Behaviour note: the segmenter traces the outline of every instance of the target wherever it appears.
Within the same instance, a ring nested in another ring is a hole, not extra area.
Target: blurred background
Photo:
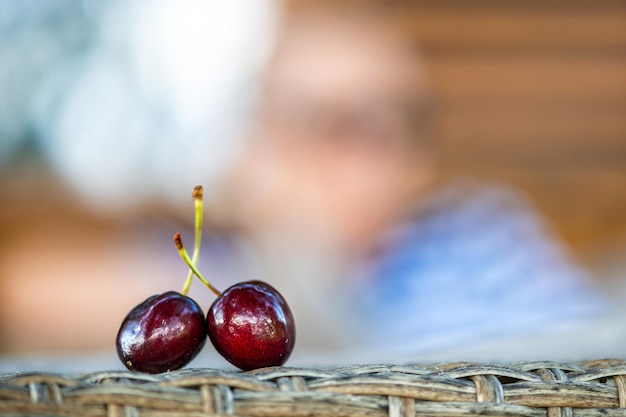
[[[298,330],[303,349],[337,349],[347,343],[321,343],[320,338],[342,338],[342,326],[308,332],[308,324],[350,314],[334,286],[334,276],[375,245],[350,245],[324,232],[302,245],[302,257],[292,247],[316,232],[285,220],[284,212],[305,223],[330,219],[322,203],[314,193],[288,200],[307,185],[306,170],[301,162],[283,166],[271,147],[292,150],[290,143],[258,144],[258,138],[281,135],[259,122],[278,123],[271,112],[283,105],[289,128],[319,128],[320,121],[306,118],[314,108],[290,106],[297,95],[272,95],[277,82],[313,85],[326,68],[305,56],[334,58],[345,53],[311,46],[311,33],[297,28],[315,28],[321,16],[334,22],[333,31],[319,45],[353,38],[346,52],[379,42],[363,28],[375,21],[383,34],[403,45],[385,60],[414,53],[418,61],[398,70],[406,84],[389,84],[389,89],[417,91],[433,114],[427,162],[416,158],[411,199],[459,178],[513,188],[548,225],[549,234],[590,278],[591,285],[620,305],[626,295],[626,181],[626,6],[618,0],[476,1],[368,1],[364,2],[260,1],[223,2],[0,0],[0,353],[9,357],[73,352],[110,351],[120,322],[130,308],[151,294],[181,287],[187,272],[170,239],[180,229],[188,246],[193,242],[193,205],[189,196],[194,184],[205,186],[205,241],[200,266],[220,289],[243,279],[264,278],[284,291],[302,325]],[[368,109],[362,114],[370,123],[356,128],[387,132],[403,122],[396,113]],[[267,207],[256,207],[273,175],[292,179]],[[374,240],[379,219],[372,214],[372,228],[345,232],[357,242]],[[206,312],[212,297],[196,283],[192,292]],[[379,178],[356,172],[357,184],[373,185]],[[283,56],[294,51],[304,57],[292,69]],[[312,171],[333,173],[330,162],[322,158]],[[364,15],[351,33],[348,16],[360,15]],[[383,191],[361,197],[387,199]],[[316,151],[306,148],[292,151],[312,156]],[[379,204],[381,214],[399,210]],[[327,188],[335,186],[332,175],[323,181]],[[310,70],[311,77],[292,77],[288,71],[301,75]],[[281,274],[293,276],[293,281],[280,280]],[[359,218],[354,209],[344,218]],[[404,178],[407,171],[388,173]],[[353,68],[361,64],[355,53]],[[385,170],[382,163],[371,169]]]

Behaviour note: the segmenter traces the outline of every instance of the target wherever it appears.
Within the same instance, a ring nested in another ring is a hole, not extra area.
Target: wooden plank
[[[510,146],[505,142],[500,146],[475,146],[470,142],[465,146],[459,146],[447,145],[439,155],[439,159],[447,168],[459,166],[471,170],[477,167],[484,169],[498,169],[510,167],[531,172],[555,172],[574,168],[588,170],[608,168],[614,168],[626,172],[626,146],[603,147],[599,148],[589,144],[574,146],[536,146],[520,147]]]
[[[442,59],[430,59],[426,63],[435,84],[445,99],[465,98],[480,99],[508,98],[546,100],[557,98],[567,100],[578,100],[584,103],[590,100],[611,101],[623,101],[626,97],[626,56],[607,59],[588,59],[576,56],[564,57],[538,56],[533,57],[519,56],[493,56],[488,58],[482,57],[459,56]]]
[[[622,10],[595,10],[591,4],[588,10],[572,9],[565,8],[556,10],[519,10],[483,8],[477,7],[469,9],[432,9],[416,7],[407,8],[401,12],[394,10],[389,16],[390,24],[407,32],[426,48],[430,50],[454,47],[459,51],[475,48],[524,49],[528,51],[550,48],[550,50],[561,49],[577,51],[611,51],[622,53],[626,51],[626,7]]]
[[[578,9],[587,10],[591,9],[614,10],[624,10],[626,6],[623,0],[474,0],[470,1],[464,0],[441,0],[437,1],[429,0],[370,0],[370,3],[377,3],[387,8],[401,9],[406,8],[417,8],[442,10],[453,9],[457,10],[480,9],[484,9],[491,10],[495,9],[518,10],[530,10],[534,9],[549,10]],[[353,0],[354,3],[364,3],[367,1],[361,0]],[[289,0],[294,3],[302,2],[302,0]]]
[[[623,105],[612,104],[589,106],[564,103],[518,102],[512,100],[500,101],[455,102],[443,103],[441,111],[439,133],[443,146],[458,149],[493,147],[520,148],[531,148],[541,152],[542,147],[566,146],[575,147],[591,147],[597,149],[611,150],[620,149],[626,152],[626,99]]]

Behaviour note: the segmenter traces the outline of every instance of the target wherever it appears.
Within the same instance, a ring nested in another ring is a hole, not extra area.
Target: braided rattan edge
[[[371,364],[331,369],[315,369],[280,367],[259,369],[248,373],[213,369],[186,369],[158,375],[149,375],[123,371],[105,371],[79,375],[44,373],[19,373],[0,376],[0,415],[109,416],[200,416],[223,415],[248,416],[388,416],[393,417],[416,416],[468,416],[477,415],[500,416],[626,416],[626,360],[597,360],[578,363],[532,362],[504,365],[472,363],[449,363],[430,365],[387,365]]]

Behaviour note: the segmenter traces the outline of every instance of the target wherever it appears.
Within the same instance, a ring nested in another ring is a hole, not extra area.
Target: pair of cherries
[[[259,281],[249,281],[235,284],[222,293],[213,287],[196,268],[200,248],[202,224],[203,190],[201,186],[195,186],[192,195],[195,205],[195,245],[192,259],[188,255],[179,233],[175,233],[174,240],[179,254],[190,270],[181,292],[170,291],[150,297],[132,309],[124,319],[117,335],[116,344],[118,356],[128,369],[148,373],[160,373],[182,368],[197,356],[204,346],[208,337],[218,352],[233,365],[243,370],[249,370],[270,366],[280,366],[289,358],[295,342],[295,324],[290,308],[280,293],[269,284]],[[187,296],[193,275],[197,276],[204,285],[217,296],[210,308],[206,317],[197,302]]]

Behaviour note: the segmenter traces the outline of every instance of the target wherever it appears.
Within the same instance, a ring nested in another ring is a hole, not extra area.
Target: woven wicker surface
[[[0,376],[0,415],[119,416],[163,416],[178,415],[199,416],[222,415],[249,416],[452,416],[484,415],[493,416],[626,416],[626,360],[599,360],[582,363],[528,362],[506,366],[468,363],[444,364],[427,366],[413,365],[364,365],[333,369],[267,368],[246,373],[209,369],[188,369],[157,375],[138,374],[125,371],[99,372],[81,375],[70,375],[43,373],[22,373]]]

